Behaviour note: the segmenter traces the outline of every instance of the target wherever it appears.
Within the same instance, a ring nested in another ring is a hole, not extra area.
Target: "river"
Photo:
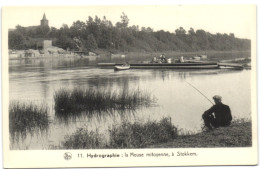
[[[148,121],[157,121],[165,117],[170,117],[172,122],[183,134],[188,133],[195,133],[201,131],[202,120],[201,116],[203,112],[212,106],[210,102],[191,86],[188,83],[192,84],[211,100],[213,96],[217,94],[222,96],[224,104],[229,105],[234,118],[251,118],[251,70],[237,70],[225,69],[203,70],[131,70],[115,72],[113,69],[101,69],[83,59],[76,60],[68,58],[66,59],[42,60],[38,59],[32,60],[11,60],[9,63],[9,101],[18,101],[24,103],[47,104],[49,108],[49,115],[51,119],[51,123],[48,132],[44,134],[29,136],[24,140],[20,140],[11,145],[11,149],[52,149],[60,146],[65,136],[71,134],[81,127],[86,127],[90,130],[98,130],[105,135],[112,126],[120,124],[122,121],[139,122],[144,123]],[[75,87],[86,88],[92,88],[110,90],[121,90],[125,85],[131,90],[139,89],[141,91],[149,91],[156,99],[156,105],[149,107],[143,107],[136,110],[122,113],[118,112],[91,117],[85,116],[71,119],[67,121],[61,121],[55,117],[53,94],[61,88],[71,89]]]

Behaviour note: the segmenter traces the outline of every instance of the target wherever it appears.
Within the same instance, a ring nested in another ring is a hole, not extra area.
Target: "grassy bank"
[[[133,123],[127,122],[123,122],[121,125],[112,127],[109,131],[109,140],[107,143],[102,136],[98,131],[93,132],[86,129],[81,128],[77,130],[74,134],[65,137],[65,140],[62,146],[67,149],[84,149],[107,148],[142,148],[146,146],[151,144],[164,143],[170,140],[174,140],[177,135],[177,129],[171,122],[170,118],[164,118],[158,122],[153,121],[149,121],[143,124],[137,122]]]
[[[9,130],[11,137],[11,139],[15,139],[24,138],[29,134],[33,135],[47,130],[49,126],[49,122],[48,109],[46,105],[41,105],[39,106],[32,103],[24,104],[26,103],[15,102],[11,102],[9,106]]]
[[[66,137],[63,144],[63,148],[68,149],[87,149],[110,148],[179,148],[214,147],[247,147],[252,146],[252,130],[250,121],[238,120],[232,122],[231,126],[227,127],[222,127],[215,129],[211,131],[194,134],[178,135],[178,131],[176,127],[172,124],[170,118],[164,118],[158,122],[153,122],[149,121],[145,124],[135,123],[124,123],[118,126],[114,126],[109,132],[109,137],[110,137],[108,142],[104,142],[104,136],[98,133],[98,131],[94,132],[93,131],[89,132],[88,130],[82,128],[77,130],[74,134]]]
[[[161,144],[155,144],[151,146],[147,146],[150,148],[182,148],[209,147],[243,147],[247,147],[252,146],[252,125],[250,121],[239,120],[235,120],[237,121],[232,122],[231,126],[227,127],[221,127],[217,129],[207,132],[202,132],[197,134],[189,135],[181,135],[179,136],[173,141]]]

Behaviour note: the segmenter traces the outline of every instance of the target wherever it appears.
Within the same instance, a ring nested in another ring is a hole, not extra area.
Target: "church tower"
[[[41,25],[42,27],[47,26],[48,26],[48,20],[46,18],[45,12],[41,21]]]

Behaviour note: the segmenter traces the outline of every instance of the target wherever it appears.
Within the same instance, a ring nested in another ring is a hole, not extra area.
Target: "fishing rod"
[[[187,83],[196,90],[203,96],[211,103],[214,105],[214,103],[209,99],[207,98],[209,97],[207,97],[199,90],[194,86],[188,82],[186,80],[185,82]]]

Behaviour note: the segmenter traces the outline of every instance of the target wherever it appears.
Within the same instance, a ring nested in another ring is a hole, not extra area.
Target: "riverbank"
[[[235,120],[237,121],[232,122],[231,126],[227,127],[221,127],[217,129],[211,131],[198,133],[196,134],[184,135],[180,135],[173,140],[166,143],[147,146],[147,148],[204,148],[225,147],[248,147],[252,146],[252,125],[251,121],[239,120]]]
[[[180,133],[178,129],[172,124],[170,119],[165,118],[158,122],[149,122],[145,124],[133,123],[126,123],[116,127],[110,130],[110,141],[102,144],[103,139],[101,134],[97,132],[91,132],[86,129],[80,129],[72,135],[66,137],[62,147],[59,148],[64,149],[90,149],[98,149],[102,148],[107,149],[107,148],[111,149],[134,148],[208,148],[231,147],[248,147],[252,146],[252,126],[251,121],[242,119],[233,121],[231,125],[227,127],[222,127],[209,131],[202,132],[195,134],[186,134]]]
[[[59,59],[66,58],[88,58],[93,61],[104,62],[123,62],[127,61],[130,62],[151,61],[154,57],[158,57],[162,54],[164,54],[166,58],[171,58],[172,60],[177,59],[181,56],[187,59],[198,56],[202,55],[206,56],[208,61],[227,61],[229,62],[246,59],[251,59],[251,52],[249,51],[195,51],[191,52],[175,51],[171,51],[149,52],[127,52],[113,51],[113,52],[106,50],[96,50],[95,53],[90,52],[95,55],[79,55],[79,54],[67,51],[57,52],[45,52],[45,54],[35,53],[36,50],[28,50],[26,51],[15,51],[15,53],[9,52],[9,60],[30,59],[38,59],[61,58]]]

